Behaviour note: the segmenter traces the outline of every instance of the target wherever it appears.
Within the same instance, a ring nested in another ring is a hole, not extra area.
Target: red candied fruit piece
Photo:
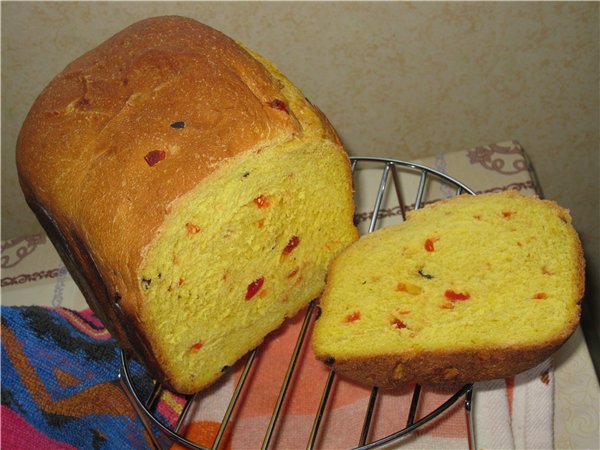
[[[291,278],[295,276],[298,272],[299,271],[299,267],[294,268],[291,272],[287,275],[287,278]]]
[[[203,343],[202,342],[198,342],[192,345],[190,350],[192,354],[198,353],[199,350],[203,347]]]
[[[153,166],[166,158],[166,152],[163,150],[152,150],[146,154],[144,158],[148,165],[152,167]]]
[[[533,299],[544,299],[548,298],[547,294],[543,293],[536,293],[533,297]]]
[[[462,301],[467,300],[470,298],[470,294],[467,292],[463,293],[459,292],[456,292],[452,290],[446,290],[444,294],[446,298],[447,298],[451,301]]]
[[[289,112],[285,102],[279,99],[275,99],[270,102],[269,101],[269,106],[275,109],[277,109],[285,112],[289,114]]]
[[[428,238],[425,242],[424,246],[425,250],[429,252],[433,252],[435,250],[433,240],[429,239]]]
[[[261,195],[252,200],[259,208],[264,208],[270,206],[268,199],[268,198],[263,195]]]
[[[508,211],[504,211],[502,212],[503,218],[510,219],[514,213],[515,212]]]
[[[287,244],[284,248],[282,253],[284,254],[282,255],[287,255],[291,253],[299,244],[301,239],[297,236],[292,236],[289,240]]]
[[[252,282],[248,285],[247,290],[245,297],[245,301],[249,300],[255,296],[262,287],[264,283],[264,277],[260,277]]]
[[[405,323],[398,319],[394,319],[392,322],[392,326],[393,324],[396,328],[401,329],[406,328],[407,326]]]
[[[360,319],[361,318],[361,314],[360,311],[354,311],[353,313],[349,314],[345,317],[345,322],[349,322],[347,323],[353,322]]]

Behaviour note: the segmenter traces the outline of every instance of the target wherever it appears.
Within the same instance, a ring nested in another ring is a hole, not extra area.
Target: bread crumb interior
[[[174,206],[175,211],[165,224],[147,256],[138,281],[146,299],[140,313],[146,329],[154,330],[150,336],[154,350],[167,368],[185,385],[203,386],[217,378],[224,369],[261,342],[264,336],[318,295],[324,286],[327,267],[332,257],[348,244],[354,234],[348,212],[347,158],[329,140],[311,143],[289,142],[278,147],[257,151],[251,158],[241,158],[230,164]]]

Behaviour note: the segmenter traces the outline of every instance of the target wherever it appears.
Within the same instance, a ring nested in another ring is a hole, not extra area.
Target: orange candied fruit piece
[[[253,201],[258,208],[263,208],[271,206],[267,197],[263,195],[261,195],[253,199]]]
[[[409,283],[399,282],[396,287],[396,291],[405,292],[406,292],[413,295],[417,295],[421,293],[423,289],[419,286],[414,284]]]
[[[554,275],[554,272],[549,269],[548,268],[547,266],[543,266],[542,269],[542,273],[545,275]]]
[[[540,293],[538,293],[534,294],[533,299],[544,299],[548,298],[547,294],[542,292]]]
[[[361,314],[360,311],[355,311],[352,313],[348,314],[345,318],[345,322],[349,322],[347,323],[353,322],[360,319],[361,318]]]
[[[296,282],[295,280],[294,285],[298,285],[304,280],[304,276],[305,275],[301,274],[296,278]]]
[[[189,222],[185,224],[188,234],[192,235],[197,234],[201,231],[201,228],[198,226],[190,222]]]

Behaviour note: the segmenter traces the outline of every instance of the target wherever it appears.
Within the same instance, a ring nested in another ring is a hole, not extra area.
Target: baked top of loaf
[[[326,289],[321,299],[321,314],[314,331],[313,348],[318,357],[341,373],[368,384],[391,387],[411,382],[448,385],[509,376],[534,366],[546,358],[572,334],[578,324],[584,285],[584,263],[581,246],[568,212],[554,203],[508,191],[474,196],[465,195],[438,202],[411,213],[405,222],[373,232],[350,246],[335,259],[330,269]]]
[[[27,201],[39,217],[95,312],[124,348],[132,348],[160,381],[181,393],[195,392],[217,379],[222,370],[257,345],[272,330],[322,292],[329,259],[358,236],[352,221],[353,211],[351,171],[348,158],[331,124],[273,64],[220,32],[186,17],[154,17],[132,25],[68,65],[38,96],[21,130],[16,151],[19,177]]]
[[[69,225],[78,228],[107,259],[129,260],[130,266],[137,267],[142,256],[137,249],[146,245],[155,237],[156,230],[172,207],[173,201],[189,191],[219,166],[241,152],[254,151],[292,139],[307,132],[325,133],[325,127],[312,120],[309,127],[300,125],[298,118],[308,107],[302,95],[289,88],[284,94],[284,84],[253,56],[234,41],[216,30],[187,18],[173,16],[147,19],[132,25],[68,65],[43,91],[36,100],[20,132],[17,147],[17,163],[22,184],[40,203],[50,206],[55,215],[69,219]],[[128,229],[114,227],[124,221],[136,224]],[[299,112],[289,113],[295,107]],[[163,157],[160,163],[152,161]]]

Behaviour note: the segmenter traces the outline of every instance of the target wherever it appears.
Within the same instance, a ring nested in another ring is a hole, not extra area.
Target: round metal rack
[[[408,211],[449,196],[475,193],[467,186],[438,170],[416,163],[381,157],[351,157],[357,207],[356,223],[361,234],[372,232],[387,221],[403,221]],[[155,448],[164,448],[166,444],[177,443],[189,448],[205,450],[209,449],[187,439],[181,432],[189,411],[202,393],[186,397],[185,405],[175,424],[169,424],[160,419],[156,411],[158,401],[164,388],[146,375],[141,375],[141,380],[152,385],[151,392],[143,399],[139,375],[133,376],[129,353],[122,351],[119,379],[128,397],[142,421]],[[377,387],[372,388],[364,415],[363,426],[355,448],[363,450],[382,447],[401,439],[444,413],[459,400],[463,398],[466,415],[469,447],[476,448],[473,418],[473,384],[467,384],[450,395],[442,403],[417,417],[417,410],[425,388],[418,385],[414,387],[404,427],[382,438],[369,442],[370,431],[373,425],[373,412],[380,392]],[[299,356],[308,332],[316,317],[315,299],[308,307],[293,349],[268,426],[265,431],[262,449],[273,448],[273,436],[279,420],[284,402],[289,401],[290,387],[294,380],[293,376],[298,367]],[[252,375],[252,367],[260,346],[247,356],[241,373],[210,449],[218,450],[223,442],[226,428],[236,425],[231,420],[240,396]],[[322,420],[328,404],[335,394],[332,387],[337,380],[335,372],[331,369],[324,384],[320,402],[314,414],[314,420],[306,446],[307,450],[317,448],[318,436],[329,431]],[[373,192],[366,192],[364,175],[369,177],[369,186],[378,186]]]

